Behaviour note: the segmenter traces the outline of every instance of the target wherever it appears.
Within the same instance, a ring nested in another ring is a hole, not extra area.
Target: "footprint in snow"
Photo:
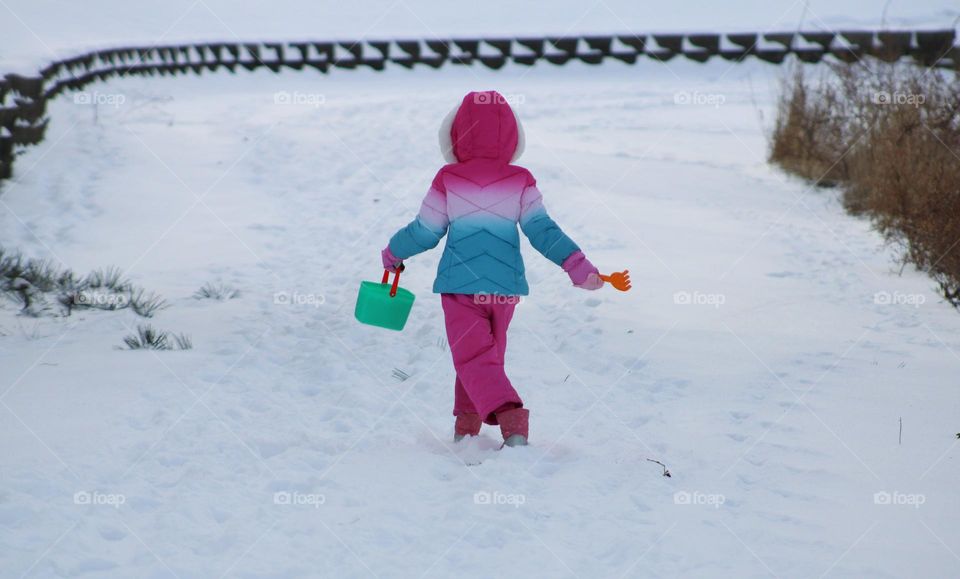
[[[232,518],[232,514],[227,511],[215,508],[211,508],[210,513],[213,518],[217,523],[222,524]]]
[[[107,541],[118,541],[123,539],[128,535],[124,530],[110,526],[101,526],[98,531],[100,536]]]
[[[427,449],[431,454],[448,459],[453,459],[452,454],[461,462],[468,466],[478,465],[495,454],[499,448],[500,442],[482,433],[476,437],[468,437],[458,442],[452,441],[453,433],[451,432],[448,439],[446,433],[440,435],[443,440],[439,440],[428,434],[419,437],[418,446]],[[439,471],[443,476],[444,471]]]
[[[257,449],[263,459],[268,459],[284,452],[292,445],[283,441],[261,441],[256,444]]]
[[[186,459],[180,455],[176,455],[172,456],[161,456],[156,459],[158,463],[165,467],[174,467],[181,466],[186,463]]]
[[[82,561],[70,571],[70,576],[75,576],[87,573],[100,572],[116,568],[117,564],[114,562],[98,558],[89,558]]]
[[[747,412],[737,411],[732,411],[728,413],[734,421],[738,424],[742,422],[751,416],[751,413]]]
[[[456,443],[451,442],[450,447],[457,456],[468,466],[475,466],[492,457],[500,448],[500,442],[484,435],[475,437],[469,437]]]

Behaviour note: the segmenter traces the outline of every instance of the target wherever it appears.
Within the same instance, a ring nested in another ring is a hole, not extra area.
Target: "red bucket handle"
[[[405,266],[402,263],[396,270],[394,278],[389,294],[391,297],[395,297],[396,295],[399,282],[400,272],[404,270]],[[383,274],[381,283],[384,284],[388,283],[389,275],[390,271],[385,269]]]

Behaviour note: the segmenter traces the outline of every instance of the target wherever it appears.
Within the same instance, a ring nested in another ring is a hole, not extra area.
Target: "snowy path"
[[[896,275],[888,252],[866,223],[844,215],[832,192],[813,191],[767,167],[760,110],[769,124],[776,68],[678,64],[654,66],[427,73],[345,74],[335,80],[305,75],[130,80],[91,87],[102,94],[124,94],[124,104],[94,110],[64,98],[53,104],[51,135],[17,163],[20,177],[0,195],[0,244],[63,261],[78,271],[113,264],[173,304],[152,323],[193,337],[194,351],[149,353],[112,350],[139,320],[131,314],[84,314],[61,320],[20,319],[9,304],[0,309],[0,575],[129,577],[444,576],[656,577],[677,576],[952,576],[960,566],[957,430],[960,317],[938,299],[923,274]],[[635,289],[628,294],[575,291],[560,271],[524,246],[532,295],[517,309],[507,369],[532,410],[532,447],[496,454],[493,429],[466,446],[450,444],[453,376],[437,297],[428,293],[440,251],[413,259],[403,283],[419,297],[410,323],[402,335],[360,326],[351,317],[358,282],[378,276],[378,253],[390,232],[410,219],[440,162],[433,133],[439,120],[463,91],[491,86],[516,99],[529,136],[525,163],[537,177],[551,212],[603,270],[630,268]],[[206,281],[234,284],[243,296],[228,302],[197,301],[190,295]],[[77,492],[120,497],[121,506],[74,504]],[[307,101],[322,98],[321,106],[274,104],[276,90]],[[697,100],[723,97],[721,106],[674,103],[677,92]],[[923,295],[922,306],[876,303],[880,291],[897,301]],[[875,504],[875,492],[896,493],[892,501],[924,504]],[[663,460],[674,475],[666,479],[647,458]]]

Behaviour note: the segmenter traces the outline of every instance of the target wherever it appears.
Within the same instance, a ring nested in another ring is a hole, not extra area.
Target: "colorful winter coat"
[[[389,240],[390,251],[399,259],[405,259],[436,246],[444,235],[448,234],[433,288],[434,293],[527,295],[529,291],[520,250],[518,225],[535,249],[558,266],[579,248],[548,215],[534,178],[526,168],[511,164],[522,154],[524,144],[523,129],[510,106],[496,91],[470,92],[444,121],[440,131],[441,148],[450,164],[443,166],[435,177],[416,218]]]

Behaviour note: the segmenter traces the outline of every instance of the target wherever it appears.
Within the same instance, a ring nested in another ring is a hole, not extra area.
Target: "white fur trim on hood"
[[[454,120],[459,109],[460,105],[458,103],[444,118],[439,129],[439,143],[442,155],[448,163],[457,163],[458,161],[454,153],[451,132]]]
[[[522,155],[525,149],[525,132],[522,124],[516,112],[516,110],[511,107],[516,121],[517,129],[517,143],[515,151],[511,159],[511,163],[516,162]]]

